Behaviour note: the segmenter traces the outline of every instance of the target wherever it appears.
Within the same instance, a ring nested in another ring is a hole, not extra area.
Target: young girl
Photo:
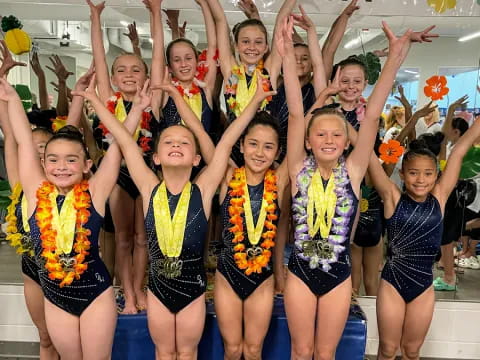
[[[349,242],[360,193],[360,185],[368,165],[366,154],[372,151],[378,126],[378,120],[397,72],[409,50],[411,30],[398,39],[383,22],[384,31],[390,43],[390,53],[378,82],[369,100],[360,131],[359,142],[345,161],[341,155],[348,146],[345,118],[335,110],[323,109],[315,112],[306,130],[298,78],[294,71],[294,54],[290,34],[292,24],[285,24],[278,47],[284,60],[283,67],[290,117],[287,158],[292,190],[295,227],[295,248],[290,258],[285,294],[285,303],[292,343],[292,359],[309,359],[315,354],[316,359],[332,359],[348,316],[351,294]],[[308,150],[312,151],[312,156],[306,156],[304,138]],[[328,332],[320,330],[328,323]]]
[[[480,133],[480,121],[477,120],[474,124],[458,141],[451,153],[446,167],[438,181],[437,161],[436,156],[427,149],[409,150],[403,158],[401,175],[406,189],[404,193],[387,177],[376,157],[371,157],[369,170],[376,188],[383,199],[388,238],[387,261],[384,267],[377,300],[377,317],[380,341],[378,360],[394,359],[399,346],[405,359],[417,359],[432,319],[435,299],[432,283],[432,268],[440,247],[440,240],[442,236],[443,216],[446,202],[457,181],[463,157]]]
[[[28,225],[26,202],[19,184],[18,168],[19,164],[18,159],[17,145],[8,118],[7,104],[3,100],[0,104],[0,123],[4,137],[5,155],[5,159],[8,178],[12,192],[12,202],[8,208],[8,213],[6,217],[7,225],[7,240],[10,241],[11,245],[17,247],[17,253],[21,253],[21,262],[24,290],[25,302],[32,320],[38,330],[40,342],[40,357],[43,359],[58,359],[58,354],[55,349],[50,338],[45,321],[44,302],[44,298],[38,273],[39,267],[35,261],[33,254],[33,246],[30,237],[30,229]],[[46,129],[38,128],[33,131],[32,137],[34,145],[38,153],[37,162],[43,157],[43,151],[46,143],[53,134]]]
[[[106,200],[116,180],[121,158],[120,151],[116,145],[111,146],[96,174],[87,181],[83,177],[90,172],[91,163],[80,133],[75,128],[67,127],[59,131],[47,142],[42,160],[43,171],[38,161],[38,155],[33,142],[30,129],[20,100],[14,89],[2,78],[0,84],[0,99],[8,102],[8,113],[14,121],[13,132],[19,146],[19,156],[23,159],[19,164],[19,176],[28,205],[27,214],[35,256],[35,260],[40,269],[38,274],[45,298],[45,318],[48,331],[55,347],[62,358],[75,359],[89,358],[94,359],[106,359],[110,357],[116,320],[116,315],[113,289],[106,269],[98,254],[98,233],[100,229]],[[127,125],[133,130],[146,104],[139,104],[133,108]]]
[[[158,178],[143,162],[134,142],[120,124],[112,119],[106,119],[105,123],[120,145],[133,178],[142,196],[148,240],[150,262],[148,300],[148,322],[150,333],[155,344],[157,358],[174,359],[179,356],[186,359],[196,358],[198,344],[203,331],[205,315],[205,305],[204,294],[206,286],[206,279],[203,260],[205,237],[212,199],[225,172],[231,148],[255,113],[259,105],[267,96],[271,96],[273,92],[265,92],[259,87],[252,101],[238,120],[228,128],[218,145],[212,157],[207,151],[212,149],[213,144],[193,113],[168,78],[160,88],[168,93],[175,101],[182,118],[192,126],[192,130],[182,125],[174,125],[163,130],[158,139],[153,158],[155,164],[161,166],[163,178],[161,183]],[[207,162],[215,165],[206,167],[193,184],[189,181],[193,166],[197,166],[200,160],[197,141],[192,131],[203,133],[198,139],[203,154],[212,158]],[[99,100],[92,96],[91,101],[98,104]]]
[[[146,301],[143,285],[147,261],[145,232],[143,223],[142,204],[139,194],[126,168],[122,166],[117,184],[109,199],[115,229],[116,249],[116,265],[125,296],[124,314],[132,314],[146,308]],[[111,77],[109,75],[103,45],[100,17],[105,5],[103,2],[95,6],[91,1],[87,0],[91,13],[91,30],[94,61],[100,99],[115,115],[119,121],[123,122],[132,105],[132,100],[138,87],[142,87],[147,78],[148,68],[144,61],[135,54],[127,54],[116,57],[112,66]],[[152,100],[152,110],[143,114],[139,129],[135,133],[138,144],[142,149],[145,161],[149,163],[153,147],[153,140],[158,132],[159,106]],[[102,149],[108,148],[111,137],[104,125],[95,121],[94,130]],[[118,93],[113,89],[112,85],[118,88]]]
[[[185,100],[200,121],[201,121],[208,134],[212,126],[212,116],[213,94],[216,76],[216,62],[215,58],[216,44],[215,24],[206,0],[195,0],[201,7],[205,23],[208,47],[204,59],[199,60],[199,53],[191,41],[185,38],[179,38],[169,43],[166,49],[166,61],[172,76],[172,81],[183,96]],[[161,0],[143,0],[150,12],[153,39],[152,72],[152,84],[159,84],[163,83],[164,55],[164,36],[161,18]],[[181,119],[173,99],[164,92],[160,93],[164,95],[158,101],[162,108],[163,117],[161,123],[162,128],[181,123]]]

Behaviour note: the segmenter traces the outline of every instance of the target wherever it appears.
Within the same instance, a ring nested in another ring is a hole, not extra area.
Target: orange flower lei
[[[234,236],[232,242],[236,244],[234,247],[234,259],[239,269],[245,270],[245,274],[248,275],[255,272],[260,274],[263,268],[267,266],[270,260],[272,254],[270,249],[275,245],[274,241],[277,227],[273,222],[279,217],[275,214],[277,207],[274,201],[277,197],[277,178],[274,170],[268,170],[265,175],[264,180],[264,190],[263,197],[267,203],[266,211],[267,212],[264,224],[265,231],[260,235],[263,240],[260,246],[262,250],[260,254],[254,254],[254,256],[247,256],[247,248],[243,242],[245,238],[244,231],[244,227],[242,215],[244,212],[246,179],[245,178],[245,170],[243,167],[234,170],[233,177],[229,184],[230,189],[229,193],[231,197],[229,209],[230,220],[229,221],[233,226],[228,229]]]
[[[76,211],[76,218],[75,241],[72,248],[75,252],[73,265],[67,268],[60,260],[59,254],[56,253],[56,242],[57,232],[52,226],[52,208],[58,204],[53,204],[48,195],[56,189],[52,183],[45,181],[37,191],[37,209],[35,217],[40,231],[40,238],[43,251],[41,255],[46,260],[45,267],[49,273],[50,280],[61,280],[59,286],[61,287],[70,285],[74,279],[79,279],[81,274],[86,271],[88,265],[83,263],[90,247],[90,242],[88,238],[90,231],[82,226],[87,223],[90,215],[89,208],[91,203],[91,199],[88,193],[88,182],[84,180],[80,183],[75,185],[72,191],[74,192],[74,207]]]

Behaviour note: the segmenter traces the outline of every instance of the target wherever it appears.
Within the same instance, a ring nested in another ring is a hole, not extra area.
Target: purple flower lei
[[[341,157],[337,166],[332,170],[334,175],[335,191],[337,198],[335,214],[332,220],[332,227],[329,235],[327,239],[312,239],[309,234],[307,221],[308,189],[310,185],[312,177],[316,169],[316,163],[313,156],[307,156],[304,161],[304,167],[297,176],[297,186],[300,196],[294,198],[292,205],[293,215],[295,223],[295,244],[300,258],[309,262],[309,267],[314,270],[321,265],[323,271],[328,272],[331,268],[331,264],[338,261],[339,254],[345,250],[345,246],[341,245],[348,240],[347,236],[349,229],[350,218],[354,211],[353,204],[353,199],[346,187],[350,181],[348,177],[344,158]]]

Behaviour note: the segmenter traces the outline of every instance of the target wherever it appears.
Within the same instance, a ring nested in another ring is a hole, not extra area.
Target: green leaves
[[[367,69],[368,85],[374,85],[378,79],[381,71],[381,65],[379,57],[371,52],[367,52],[366,54],[361,54],[356,56],[358,60],[365,64]]]
[[[12,15],[4,17],[3,16],[1,23],[1,27],[3,32],[7,32],[8,31],[16,28],[21,29],[23,26],[19,19]]]
[[[14,87],[22,102],[23,108],[24,106],[25,111],[29,110],[32,106],[32,95],[28,86],[20,84],[16,84],[18,85],[14,85]]]

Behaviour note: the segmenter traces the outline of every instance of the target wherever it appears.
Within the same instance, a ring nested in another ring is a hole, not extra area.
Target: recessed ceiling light
[[[122,20],[121,19],[120,23],[122,26],[127,27],[129,24],[129,22]]]
[[[403,71],[410,74],[415,74],[415,75],[419,73],[416,71],[415,71],[404,69]]]
[[[471,40],[475,38],[480,37],[480,32],[477,32],[470,34],[459,38],[458,41],[461,42],[465,42]]]

